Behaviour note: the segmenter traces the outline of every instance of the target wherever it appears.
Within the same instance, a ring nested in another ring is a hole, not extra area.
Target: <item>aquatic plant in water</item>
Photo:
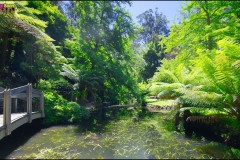
[[[38,134],[33,137],[24,145],[20,147],[12,153],[6,158],[48,158],[52,159],[67,158],[73,159],[78,158],[84,158],[82,159],[92,158],[96,159],[105,158],[111,159],[116,158],[123,158],[127,159],[140,158],[155,158],[159,159],[168,158],[179,158],[183,159],[196,158],[204,159],[215,158],[235,158],[232,153],[231,149],[218,143],[209,142],[205,140],[193,140],[185,138],[185,136],[177,132],[170,132],[165,121],[169,116],[164,113],[158,113],[136,122],[134,122],[131,117],[126,117],[119,120],[113,120],[108,122],[100,132],[90,131],[85,131],[77,126],[70,125],[68,126],[57,126],[44,129]]]

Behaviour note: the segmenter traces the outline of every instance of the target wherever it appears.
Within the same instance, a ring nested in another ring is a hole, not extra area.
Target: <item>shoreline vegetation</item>
[[[147,10],[137,16],[138,24],[134,23],[126,5],[131,7],[132,1],[8,1],[0,3],[0,88],[13,88],[30,83],[38,90],[44,92],[44,101],[45,117],[42,121],[38,121],[26,137],[21,133],[17,133],[32,125],[27,124],[8,137],[0,141],[0,146],[4,144],[8,146],[4,150],[0,150],[1,156],[19,158],[58,158],[62,157],[83,158],[91,157],[92,152],[92,158],[197,158],[240,158],[240,39],[240,3],[233,1],[193,1],[184,3],[179,13],[180,17],[177,23],[168,28],[168,18],[157,8]],[[24,108],[24,100],[19,99],[19,107]],[[13,135],[19,135],[22,139],[16,140]],[[14,139],[18,144],[11,146],[7,142],[14,143]],[[50,139],[45,145],[45,139]],[[133,105],[125,107],[127,103]]]

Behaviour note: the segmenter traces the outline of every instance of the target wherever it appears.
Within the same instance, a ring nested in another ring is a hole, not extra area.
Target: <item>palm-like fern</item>
[[[209,92],[193,90],[184,88],[174,90],[177,92],[181,95],[180,98],[180,103],[185,104],[191,106],[204,107],[208,108],[209,107],[223,107],[222,100],[223,102],[223,96],[214,92]]]
[[[58,75],[58,71],[56,69],[61,63],[65,61],[65,58],[61,54],[61,53],[57,51],[57,47],[51,42],[55,41],[49,36],[45,33],[45,29],[47,26],[47,22],[43,21],[35,16],[42,13],[38,10],[31,8],[27,7],[28,3],[27,1],[11,1],[17,6],[16,12],[8,14],[2,13],[0,11],[0,17],[1,21],[0,26],[0,30],[1,36],[5,34],[4,41],[5,46],[9,46],[8,45],[10,39],[9,35],[14,35],[12,39],[17,39],[22,41],[23,46],[24,50],[27,54],[26,56],[27,58],[26,62],[21,62],[20,66],[25,71],[30,73],[36,80],[44,76],[47,77],[51,76],[55,77]],[[3,55],[10,54],[5,47],[2,49]],[[52,63],[54,65],[48,65]]]
[[[67,77],[75,82],[79,82],[80,79],[79,76],[80,71],[78,70],[74,70],[70,65],[64,64],[62,68],[63,70],[63,72],[61,72],[61,75],[65,76],[66,77]]]
[[[158,88],[158,95],[157,93],[158,98],[167,98],[167,97],[171,98],[176,97],[175,92],[176,94],[175,89],[186,87],[185,86],[185,85],[181,83],[161,83],[157,86]]]
[[[1,23],[0,26],[0,30],[3,31],[13,31],[22,34],[28,34],[35,37],[35,38],[43,40],[47,42],[55,41],[45,33],[44,30],[47,26],[47,23],[39,19],[34,15],[37,14],[41,14],[41,12],[35,9],[34,9],[27,7],[26,8],[27,2],[21,1],[17,2],[16,0],[14,3],[17,7],[17,11],[15,13],[9,14],[5,14],[0,12],[1,21],[5,22],[3,23]]]
[[[154,77],[153,80],[160,79],[162,80],[167,79],[172,79],[166,83],[162,83],[158,81],[156,83],[158,87],[157,91],[160,98],[171,97],[179,97],[180,101],[183,105],[202,107],[215,107],[224,108],[228,112],[235,116],[240,120],[240,60],[239,62],[240,54],[240,45],[235,43],[234,44],[232,40],[224,39],[218,42],[220,50],[216,50],[209,53],[205,51],[199,52],[199,56],[192,61],[193,65],[188,73],[183,72],[183,68],[180,63],[180,67],[176,66],[173,66],[177,69],[173,70],[170,66],[167,72],[166,72],[164,67],[159,69],[157,73],[159,77]],[[177,74],[175,73],[177,70]]]

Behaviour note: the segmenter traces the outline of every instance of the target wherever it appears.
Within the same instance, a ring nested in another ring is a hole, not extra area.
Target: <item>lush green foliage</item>
[[[111,101],[113,104],[120,103],[127,103],[131,99],[138,96],[139,92],[136,85],[136,80],[133,78],[131,65],[133,57],[132,51],[130,47],[130,43],[134,35],[134,27],[131,18],[126,10],[122,7],[120,2],[77,2],[75,12],[82,17],[76,22],[78,27],[72,29],[73,38],[66,40],[66,44],[70,48],[73,58],[68,60],[68,65],[64,65],[62,75],[66,76],[70,81],[71,83],[79,93],[77,99],[78,103]]]
[[[141,61],[137,62],[144,66],[139,70],[141,77],[138,79],[141,80],[147,81],[147,79],[151,78],[159,65],[161,64],[160,61],[164,56],[164,46],[159,46],[158,44],[162,39],[162,37],[168,35],[169,31],[167,25],[168,21],[165,16],[161,13],[159,13],[157,7],[155,11],[151,9],[150,9],[139,15],[137,17],[140,27],[138,31],[138,37],[135,41],[139,43],[144,43],[144,47],[140,47],[139,44],[133,47],[135,48],[135,52],[141,55],[145,63]]]
[[[47,125],[59,124],[73,122],[80,122],[80,121],[89,117],[89,111],[84,108],[85,107],[80,106],[75,102],[70,102],[65,99],[60,95],[53,91],[50,83],[49,82],[41,81],[40,82],[39,86],[44,92],[44,107],[46,118],[44,119],[44,123]]]
[[[185,106],[212,107],[217,107],[221,109],[225,109],[231,116],[235,116],[240,121],[239,84],[240,79],[239,60],[240,47],[239,42],[239,16],[235,8],[236,3],[232,2],[221,2],[205,1],[203,2],[189,2],[183,9],[183,14],[184,16],[180,24],[172,26],[169,37],[166,37],[163,42],[166,46],[166,50],[177,57],[169,60],[167,59],[162,60],[162,65],[159,67],[152,80],[158,86],[154,86],[151,93],[157,95],[161,98],[174,98],[179,97],[180,102]]]
[[[35,87],[45,92],[45,124],[53,124],[73,122],[78,122],[88,117],[90,113],[81,106],[91,103],[96,105],[105,102],[111,102],[111,104],[123,104],[140,102],[139,104],[146,105],[146,95],[148,94],[156,96],[161,99],[176,99],[180,107],[199,107],[196,114],[205,115],[210,114],[210,109],[206,114],[202,108],[214,108],[211,113],[226,113],[230,116],[218,123],[223,129],[216,129],[227,137],[236,136],[240,126],[235,124],[240,121],[240,27],[239,3],[232,1],[197,1],[187,2],[182,9],[182,18],[179,24],[175,24],[168,30],[166,17],[156,9],[146,11],[138,16],[140,26],[136,26],[128,12],[124,9],[124,5],[132,4],[127,1],[81,1],[65,3],[46,1],[16,1],[7,3],[14,3],[17,7],[16,12],[9,14],[0,13],[0,19],[4,23],[0,23],[0,78],[0,86],[11,88],[29,83],[33,83]],[[125,110],[120,110],[119,115],[139,116],[137,112],[129,112]],[[171,117],[165,121],[170,125]],[[157,101],[152,104],[165,104]],[[152,77],[149,84],[144,84]],[[239,154],[234,148],[232,152]],[[141,81],[145,82],[136,84]]]
[[[131,43],[135,35],[136,28],[128,12],[124,9],[123,4],[129,5],[131,3],[123,1],[119,2],[77,2],[65,3],[46,1],[15,1],[10,3],[16,4],[17,11],[9,14],[0,13],[1,20],[5,22],[0,24],[0,41],[1,45],[0,64],[0,76],[3,77],[0,82],[1,86],[15,87],[29,83],[33,83],[36,88],[41,89],[45,92],[46,104],[46,123],[53,123],[71,121],[75,122],[85,115],[80,106],[69,101],[75,102],[79,104],[95,103],[96,105],[105,101],[115,104],[141,102],[142,97],[142,93],[137,84],[137,78],[134,77],[134,65],[137,55],[134,55],[131,47]],[[42,87],[44,81],[52,84],[45,86],[44,90]],[[73,21],[67,21],[67,17],[72,18]]]
[[[17,8],[16,12],[9,14],[0,13],[1,19],[6,23],[1,23],[0,41],[1,45],[1,63],[0,72],[1,76],[4,76],[6,81],[2,81],[4,86],[17,86],[25,84],[29,82],[37,84],[40,78],[56,78],[59,74],[60,64],[64,62],[65,58],[61,54],[57,48],[53,43],[54,40],[44,31],[48,28],[47,22],[37,17],[39,17],[45,11],[50,11],[53,6],[49,4],[44,10],[40,7],[36,9],[29,6],[29,2],[15,1],[14,3]],[[16,81],[21,78],[20,82]]]

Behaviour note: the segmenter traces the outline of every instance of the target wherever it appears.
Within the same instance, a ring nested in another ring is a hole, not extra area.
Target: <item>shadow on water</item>
[[[28,124],[28,123],[23,125],[15,130],[8,136],[0,140],[0,159],[4,159],[5,158],[15,150],[22,145],[23,145],[32,137],[36,134],[43,128],[42,121],[41,119],[35,119],[37,120],[33,120],[32,123]]]
[[[0,159],[6,159],[12,152],[16,150],[21,146],[22,146],[29,141],[28,140],[35,136],[37,134],[43,129],[47,127],[42,124],[42,119],[37,119],[32,121],[32,123],[27,123],[14,130],[10,135],[0,140]],[[103,119],[100,114],[96,112],[93,112],[91,117],[87,120],[83,121],[79,124],[82,127],[77,127],[77,130],[74,131],[78,133],[88,131],[93,132],[102,132],[105,125],[108,123],[109,119]]]
[[[31,124],[27,124],[19,128],[11,134],[11,135],[0,141],[0,158],[35,159],[58,159],[62,158],[79,159],[163,159],[167,158],[174,159],[196,159],[225,158],[230,159],[234,157],[227,153],[229,149],[220,144],[207,141],[203,139],[197,140],[186,138],[182,133],[171,131],[172,126],[170,124],[171,120],[169,114],[165,113],[148,113],[138,119],[134,119],[129,110],[120,110],[116,115],[108,113],[106,117],[98,116],[98,113],[94,114],[88,119],[77,125],[62,125],[45,128],[41,125],[41,121],[35,121]],[[128,114],[128,116],[120,116]]]

